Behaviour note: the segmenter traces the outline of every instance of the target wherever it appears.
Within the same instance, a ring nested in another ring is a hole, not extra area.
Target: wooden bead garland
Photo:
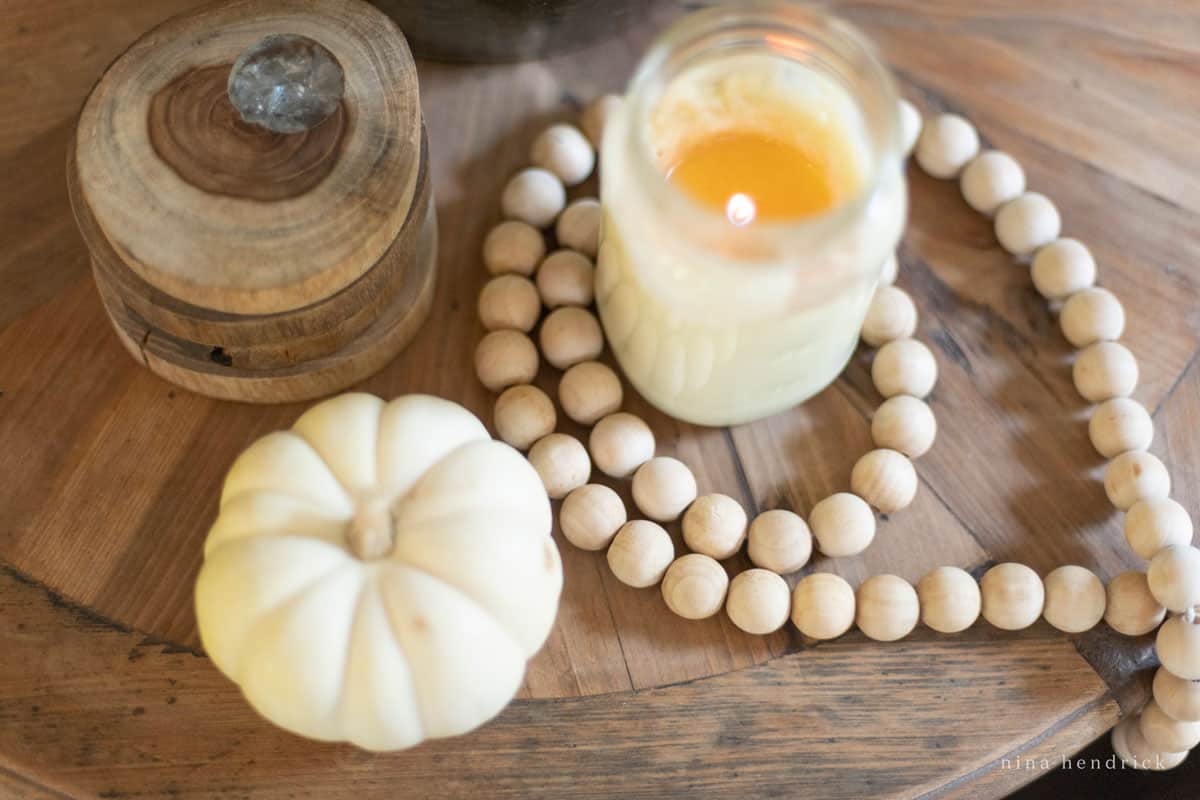
[[[531,147],[530,160],[534,165],[554,174],[566,187],[574,186],[586,180],[591,174],[595,164],[595,153],[592,146],[577,127],[567,124],[555,124],[547,128],[535,138]]]
[[[555,228],[556,237],[560,245],[582,254],[594,260],[598,251],[601,208],[599,201],[594,198],[582,198],[569,203],[558,219]]]
[[[851,475],[851,488],[854,493],[885,514],[893,513],[910,505],[915,497],[918,486],[918,479],[911,461],[901,453],[887,449],[877,449],[867,453],[856,462]]]
[[[653,457],[637,468],[632,481],[632,493],[635,504],[648,518],[660,522],[669,522],[678,518],[697,496],[697,484],[691,471],[680,461],[671,457]]]
[[[1108,290],[1098,287],[1091,287],[1074,293],[1066,300],[1060,313],[1060,325],[1064,335],[1071,344],[1078,348],[1101,341],[1112,341],[1120,338],[1125,326],[1125,314],[1120,301]]]
[[[1016,563],[1003,563],[991,568],[985,573],[980,582],[982,604],[981,609],[983,617],[992,625],[1003,630],[1018,630],[1028,627],[1037,621],[1043,610],[1045,595],[1043,584],[1037,573],[1027,566]]]
[[[554,403],[540,388],[526,383],[508,388],[499,395],[494,408],[493,419],[499,438],[519,450],[526,451],[538,440],[553,432],[557,421]]]
[[[1104,485],[1107,496],[1114,506],[1121,510],[1127,510],[1140,500],[1166,498],[1170,491],[1170,478],[1165,466],[1156,456],[1144,451],[1131,451],[1119,455],[1110,462],[1104,473]]]
[[[937,365],[931,351],[922,343],[914,339],[900,339],[886,343],[878,350],[872,363],[871,374],[876,389],[886,398],[904,394],[923,399],[932,391],[937,379]]]
[[[1137,502],[1127,511],[1124,523],[1125,538],[1131,549],[1141,558],[1149,560],[1163,548],[1173,545],[1188,545],[1193,539],[1193,524],[1190,514],[1176,501],[1169,498],[1154,498]]]
[[[760,568],[754,568],[741,572],[730,581],[726,603],[726,612],[732,622],[740,629],[750,634],[761,635],[769,634],[781,628],[788,620],[791,603],[791,592],[785,580],[776,572]]]
[[[512,274],[504,274],[494,278],[485,285],[480,294],[478,302],[478,315],[486,330],[512,329],[527,333],[533,328],[541,314],[542,304],[534,284],[524,277]]]
[[[819,640],[837,638],[849,630],[855,619],[855,593],[845,579],[830,573],[814,573],[800,580],[793,589],[791,618],[793,623],[803,635]]]
[[[682,518],[682,530],[684,542],[693,552],[703,554],[717,560],[728,558],[738,552],[746,538],[748,520],[745,511],[737,501],[725,494],[709,494],[697,498],[687,509]]]
[[[871,424],[871,433],[875,444],[879,447],[897,451],[911,458],[916,458],[924,454],[931,448],[936,437],[937,427],[936,419],[930,407],[922,400],[906,395],[896,395],[885,401],[876,411]]]
[[[498,392],[510,386],[532,382],[537,373],[539,361],[536,347],[525,333],[512,330],[497,330],[486,335],[480,342],[475,353],[475,369],[481,383],[491,391]]]
[[[970,628],[981,614],[981,594],[979,586],[969,573],[957,567],[942,566],[935,569],[925,575],[917,585],[917,592],[923,621],[926,626],[941,633],[957,633]]]
[[[1047,622],[1057,629],[1067,633],[1079,633],[1089,630],[1102,620],[1106,609],[1107,598],[1104,585],[1094,573],[1080,566],[1069,565],[1056,568],[1044,578],[1044,602],[1043,615]]]
[[[1061,228],[1061,219],[1057,209],[1050,200],[1040,193],[1027,192],[1001,206],[995,216],[995,232],[998,240],[1004,249],[1017,257],[1027,256],[1058,238]]]
[[[963,117],[955,114],[943,114],[925,122],[916,144],[915,154],[918,164],[931,176],[942,179],[954,178],[978,153],[980,145],[979,137],[973,125]]]
[[[1166,714],[1155,700],[1151,700],[1143,709],[1140,716],[1139,728],[1146,743],[1156,750],[1168,752],[1179,752],[1189,750],[1200,743],[1200,723],[1179,721]]]
[[[1200,604],[1200,549],[1187,545],[1180,544],[1167,546],[1154,555],[1150,561],[1146,572],[1148,586],[1156,601],[1170,612],[1183,613]]]
[[[640,418],[626,412],[617,412],[603,418],[597,422],[589,437],[590,452],[597,468],[610,477],[619,478],[629,477],[642,465],[655,456],[655,438],[649,426]]]
[[[1025,191],[1026,181],[1024,170],[1016,160],[1004,152],[992,150],[980,154],[967,165],[960,177],[960,189],[967,204],[980,213],[990,217],[1003,205],[1021,195]]]
[[[596,359],[603,349],[604,340],[599,322],[591,312],[577,307],[562,307],[553,311],[542,321],[539,336],[542,352],[548,363],[562,371],[581,362]]]
[[[1130,351],[1118,342],[1102,341],[1087,346],[1078,356],[1072,370],[1074,384],[1081,397],[1093,403],[1101,403],[1112,398],[1130,396],[1137,384],[1139,373],[1137,362]]]
[[[917,324],[917,311],[914,303],[907,293],[897,287],[885,285],[876,290],[869,307],[861,331],[861,338],[868,345],[878,347],[890,341],[910,337],[915,333]]]
[[[885,642],[896,641],[908,635],[915,627],[919,617],[918,595],[911,585],[898,576],[883,574],[870,577],[861,584],[856,595],[856,623],[860,630],[871,639]]]
[[[780,575],[792,574],[807,564],[812,552],[812,535],[806,522],[799,515],[787,510],[777,509],[760,513],[749,526],[747,552],[752,564]]]
[[[608,549],[606,558],[612,572],[622,582],[635,588],[645,588],[655,585],[661,580],[674,558],[674,546],[670,536],[662,526],[646,520],[631,520],[620,528]]]
[[[874,537],[876,524],[875,516],[866,502],[858,495],[847,493],[836,493],[816,503],[810,515],[809,525],[821,551],[831,557],[856,555],[866,549]]]
[[[483,248],[483,260],[488,272],[494,275],[513,273],[526,276],[532,275],[545,254],[545,244],[542,234],[535,228],[527,223],[516,220],[510,220],[501,223],[492,229],[485,238]]]
[[[1089,438],[1099,454],[1108,459],[1127,451],[1148,449],[1152,441],[1154,428],[1149,412],[1139,403],[1126,397],[1114,397],[1104,402],[1095,409],[1089,422]]]
[[[1053,301],[1061,300],[1093,286],[1096,278],[1096,266],[1094,258],[1086,246],[1072,238],[1060,238],[1037,251],[1031,266],[1031,275],[1035,288],[1047,299]]]
[[[597,361],[584,361],[571,367],[564,372],[559,385],[559,400],[567,417],[583,425],[593,425],[602,418],[614,413],[620,408],[623,398],[623,389],[619,378],[611,368]]]
[[[544,169],[533,167],[521,171],[511,178],[504,188],[501,199],[501,210],[507,218],[519,220],[537,228],[543,228],[552,223],[565,206],[565,190],[561,181],[552,173]]]
[[[729,584],[729,579],[723,567],[711,557],[697,553],[689,553],[675,560],[668,568],[662,580],[661,591],[668,608],[681,617],[694,620],[708,618],[720,611],[724,603]]]
[[[591,261],[585,255],[570,249],[559,249],[547,256],[538,269],[536,276],[536,293],[540,295],[539,312],[542,304],[551,309],[567,306],[575,306],[586,307],[592,303],[594,287],[593,267]]]
[[[1172,718],[1184,722],[1200,722],[1200,682],[1179,678],[1163,667],[1158,667],[1153,680],[1153,697],[1163,711]]]
[[[1124,764],[1135,769],[1164,770],[1174,768],[1187,758],[1188,752],[1167,752],[1155,751],[1143,738],[1139,725],[1140,717],[1136,715],[1124,719],[1113,729],[1112,740],[1113,748]]]
[[[1156,640],[1156,649],[1162,666],[1180,678],[1191,680],[1200,680],[1200,626],[1192,615],[1171,617],[1159,628]]]
[[[1129,636],[1138,636],[1146,634],[1157,628],[1163,621],[1167,612],[1154,598],[1149,588],[1144,572],[1129,571],[1120,574],[1111,579],[1106,587],[1107,599],[1104,620],[1114,631]]]
[[[540,476],[548,494],[551,499],[561,499],[574,489],[587,483],[591,470],[591,464],[586,450],[578,440],[568,435],[560,433],[552,433],[536,441],[528,452],[528,460]]]
[[[617,532],[627,521],[627,510],[619,495],[612,488],[599,484],[586,484],[571,491],[564,500],[559,515],[559,523],[565,538],[575,546],[588,551],[602,550],[608,546]]]

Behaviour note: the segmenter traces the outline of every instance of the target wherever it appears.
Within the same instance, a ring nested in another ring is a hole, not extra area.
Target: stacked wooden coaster
[[[78,225],[88,246],[100,296],[124,346],[153,372],[189,390],[219,398],[257,402],[295,401],[332,393],[368,376],[395,357],[421,325],[431,305],[436,271],[436,217],[431,195],[415,68],[403,35],[387,17],[367,4],[322,0],[251,0],[206,8],[168,21],[139,40],[104,73],[83,107],[68,168],[69,190]],[[283,135],[244,121],[230,102],[225,86],[238,55],[266,36],[281,33],[310,37],[330,51],[344,72],[344,94],[335,112],[309,130]]]

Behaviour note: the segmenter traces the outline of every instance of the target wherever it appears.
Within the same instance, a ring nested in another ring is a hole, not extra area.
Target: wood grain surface
[[[979,626],[948,638],[923,629],[901,643],[869,643],[858,633],[815,647],[788,630],[766,638],[743,635],[722,617],[683,624],[654,592],[616,583],[600,555],[561,545],[566,586],[558,623],[545,649],[532,662],[519,700],[477,733],[384,757],[300,740],[261,722],[199,651],[190,594],[223,474],[238,451],[264,432],[290,425],[302,406],[255,407],[214,401],[171,387],[128,358],[107,322],[68,206],[64,163],[79,104],[106,64],[149,27],[196,1],[13,0],[0,39],[11,67],[0,75],[0,104],[12,111],[0,129],[0,288],[0,734],[0,793],[31,797],[667,796],[998,797],[1038,774],[1001,766],[1015,755],[1055,760],[1078,749],[1145,696],[1150,640],[1115,637],[1105,629],[1070,638],[1041,623],[1017,635]],[[832,4],[876,38],[909,96],[925,110],[954,109],[974,119],[987,141],[1014,154],[1063,212],[1066,233],[1086,241],[1130,317],[1125,340],[1139,358],[1143,378],[1135,396],[1155,412],[1155,450],[1171,468],[1177,498],[1194,512],[1200,499],[1200,374],[1193,363],[1200,339],[1200,156],[1196,155],[1200,13],[1181,3],[1052,0],[976,3],[879,0]],[[900,284],[914,295],[942,374],[933,402],[941,430],[935,447],[917,464],[922,483],[915,506],[882,523],[875,543],[861,558],[814,561],[852,581],[883,570],[914,580],[936,564],[956,564],[978,571],[994,561],[1021,560],[1041,572],[1073,562],[1108,576],[1137,567],[1098,480],[1101,463],[1086,439],[1086,410],[1070,385],[1070,350],[1023,268],[1001,252],[986,221],[969,211],[953,186],[910,171],[912,218],[901,252]],[[475,317],[482,235],[498,218],[498,192],[547,121],[571,118],[588,97],[620,87],[657,28],[687,4],[665,3],[652,22],[613,41],[550,61],[504,66],[418,65],[440,226],[440,277],[429,320],[405,354],[361,386],[383,396],[429,391],[458,401],[489,420],[492,400],[468,367],[482,329]],[[823,494],[847,487],[851,465],[869,445],[868,417],[877,402],[863,355],[835,385],[801,408],[732,430],[696,428],[667,419],[634,396],[627,405],[650,420],[663,447],[694,467],[702,491],[725,491],[755,510],[784,506],[806,513]]]

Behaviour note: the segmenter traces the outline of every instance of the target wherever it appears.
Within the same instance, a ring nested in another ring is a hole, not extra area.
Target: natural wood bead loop
[[[855,464],[851,476],[851,487],[853,492],[884,513],[893,513],[909,506],[915,498],[918,486],[918,479],[911,461],[901,453],[888,449],[876,449],[862,456]]]
[[[482,338],[475,351],[475,370],[480,381],[489,391],[497,392],[514,385],[530,383],[537,374],[539,360],[537,350],[530,338],[523,333],[513,330],[497,330],[489,333]]]
[[[680,461],[671,457],[659,456],[650,459],[637,468],[632,481],[632,493],[635,504],[648,518],[661,522],[676,520],[697,497],[697,487],[695,479],[690,469]]]
[[[874,640],[888,642],[898,640],[908,635],[915,627],[919,617],[919,603],[917,593],[908,582],[895,575],[883,574],[869,578],[861,584],[856,595],[856,624],[865,635]]]
[[[564,306],[587,306],[591,304],[594,296],[594,271],[591,261],[581,253],[568,249],[559,249],[547,256],[538,269],[536,276],[536,288],[543,304],[547,307],[553,309]]]
[[[564,372],[559,384],[559,399],[564,411],[569,418],[582,425],[593,425],[600,419],[615,412],[620,408],[623,398],[623,389],[619,378],[615,372],[605,364],[595,361],[585,361],[571,367]]]
[[[558,177],[543,168],[531,167],[520,171],[509,180],[501,195],[501,210],[507,218],[520,220],[536,228],[543,229],[551,225],[565,206],[566,196],[564,186]]]
[[[504,274],[491,279],[482,289],[479,297],[477,311],[481,321],[487,330],[512,329],[528,333],[535,325],[541,313],[542,303],[535,285],[526,278],[515,274]]]
[[[1200,621],[1189,621],[1183,616],[1171,616],[1159,629],[1156,639],[1156,650],[1162,666],[1178,677],[1190,680],[1200,680]]]
[[[899,263],[895,252],[891,252],[882,264],[879,281],[879,285],[884,286],[894,284],[898,276]]]
[[[1145,573],[1137,571],[1128,571],[1115,576],[1107,585],[1107,600],[1104,620],[1111,628],[1119,633],[1130,636],[1140,636],[1153,631],[1164,619],[1166,611],[1154,598],[1149,589]]]
[[[692,620],[708,618],[720,611],[724,603],[729,584],[729,578],[723,567],[714,559],[698,553],[689,553],[673,561],[663,577],[661,588],[662,594],[668,608],[678,616]]]
[[[1167,498],[1170,492],[1170,478],[1165,466],[1156,456],[1144,451],[1131,451],[1122,454],[1110,461],[1104,473],[1104,488],[1111,503],[1119,510],[1127,510],[1140,500]]]
[[[555,232],[559,245],[581,253],[591,259],[596,259],[598,250],[601,215],[601,205],[596,198],[581,198],[569,203],[557,220]]]
[[[1181,678],[1160,666],[1156,671],[1153,682],[1153,695],[1160,708],[1171,718],[1184,722],[1200,722],[1200,681],[1192,681]]]
[[[623,107],[623,97],[616,94],[605,94],[596,98],[586,105],[581,113],[580,126],[587,138],[598,151],[601,147],[603,132],[608,120]]]
[[[516,220],[509,220],[499,224],[492,229],[485,238],[483,248],[483,261],[488,272],[494,275],[509,273],[514,273],[525,276],[532,275],[545,254],[545,242],[542,233],[529,224]]]
[[[746,538],[747,524],[747,514],[739,503],[727,495],[714,493],[698,497],[687,509],[683,516],[682,531],[684,542],[690,550],[718,560],[728,558],[737,552]]]
[[[976,211],[990,217],[1004,204],[1018,197],[1025,191],[1026,181],[1024,170],[1012,156],[1000,151],[991,150],[982,153],[967,164],[960,177],[960,189],[968,205]]]
[[[829,573],[813,573],[800,580],[793,591],[791,617],[793,623],[802,634],[813,639],[823,640],[837,638],[850,629],[855,619],[855,594],[849,583],[839,576]]]
[[[1057,568],[1047,575],[1043,582],[1045,593],[1043,615],[1047,622],[1058,630],[1068,633],[1080,633],[1091,629],[1103,619],[1106,607],[1107,597],[1104,585],[1094,573],[1080,566],[1068,565]]]
[[[905,156],[911,155],[920,135],[922,126],[922,120],[919,110],[909,101],[901,97],[898,102],[898,114],[901,144],[901,149]]]
[[[940,179],[954,178],[979,152],[980,143],[977,131],[969,121],[957,114],[942,114],[926,121],[916,142],[915,156],[918,163],[927,174]]]
[[[599,323],[594,315],[585,309],[574,307],[562,307],[553,311],[543,320],[539,333],[539,340],[544,357],[553,366],[562,370],[581,362],[596,359],[603,350],[604,338]]]
[[[1095,409],[1089,421],[1089,437],[1097,452],[1106,458],[1112,458],[1126,451],[1148,449],[1153,439],[1153,422],[1149,413],[1142,404],[1126,397],[1114,397],[1104,402]]]
[[[747,551],[751,562],[757,566],[781,575],[790,574],[799,570],[810,560],[812,549],[812,536],[807,523],[798,515],[783,508],[760,513],[749,525]]]
[[[572,545],[584,550],[597,551],[608,547],[616,533],[627,521],[626,507],[618,494],[610,487],[600,484],[586,484],[571,491],[563,501],[559,514],[559,523],[564,536]]]
[[[875,444],[879,447],[897,451],[911,458],[916,458],[928,452],[936,438],[937,426],[936,419],[928,404],[917,398],[906,395],[897,395],[883,402],[876,411],[871,421],[871,433]]]
[[[1074,384],[1081,397],[1092,403],[1098,403],[1117,397],[1127,397],[1135,390],[1138,381],[1139,372],[1137,361],[1129,350],[1118,342],[1103,341],[1091,344],[1079,354],[1073,366],[1072,374]]]
[[[1061,300],[1094,285],[1096,277],[1096,263],[1089,249],[1079,241],[1071,238],[1060,238],[1037,251],[1031,266],[1031,275],[1035,288],[1047,299],[1053,301]]]
[[[979,587],[974,578],[964,570],[956,567],[944,566],[935,569],[926,574],[917,585],[917,590],[922,620],[927,627],[942,633],[958,633],[972,626],[979,616],[981,609],[981,595]]]
[[[1162,549],[1171,545],[1189,545],[1193,536],[1193,522],[1190,515],[1182,505],[1170,498],[1156,498],[1138,501],[1127,512],[1124,522],[1124,535],[1132,551],[1144,559],[1149,560]]]
[[[1190,750],[1200,743],[1200,723],[1180,721],[1171,717],[1152,699],[1140,712],[1139,728],[1147,744],[1156,750],[1166,752],[1178,752]]]
[[[871,366],[872,381],[883,397],[888,398],[901,394],[905,394],[922,399],[929,395],[937,380],[937,364],[929,348],[915,339],[901,339],[886,343],[877,352]]]
[[[775,572],[765,569],[749,569],[736,575],[730,583],[726,603],[726,612],[730,619],[740,630],[753,635],[767,635],[779,629],[787,622],[791,604],[791,592],[786,581]]]
[[[575,438],[563,433],[551,433],[534,443],[527,456],[528,460],[540,476],[548,494],[551,499],[561,499],[574,489],[587,483],[591,472],[591,464],[585,447]]]
[[[1034,624],[1043,611],[1045,593],[1042,581],[1034,571],[1026,565],[1011,562],[996,565],[985,573],[980,582],[982,604],[981,611],[984,618],[995,627],[1004,630],[1019,630]]]
[[[654,434],[646,423],[635,415],[625,412],[618,412],[604,417],[593,427],[589,439],[589,447],[593,461],[604,474],[614,478],[627,478],[643,464],[653,458],[656,444]]]
[[[530,159],[533,164],[552,173],[559,178],[565,186],[574,186],[586,180],[592,172],[596,161],[596,154],[591,144],[579,129],[570,124],[561,123],[550,126],[535,138],[531,146]]]
[[[1078,349],[1100,341],[1113,341],[1119,339],[1125,329],[1125,313],[1122,305],[1113,293],[1101,287],[1091,287],[1075,292],[1066,300],[1060,313],[1060,326],[1066,339]]]
[[[662,526],[648,520],[631,520],[620,528],[608,549],[606,558],[610,568],[616,578],[627,585],[637,588],[651,587],[659,582],[674,559],[674,545],[669,534]]]
[[[917,324],[917,309],[910,296],[903,290],[894,286],[879,286],[876,290],[869,306],[861,331],[861,338],[869,346],[878,347],[890,341],[911,337],[915,333]]]
[[[836,493],[818,502],[812,509],[809,519],[809,527],[821,550],[825,555],[833,557],[856,555],[866,549],[874,538],[876,525],[875,516],[870,507],[862,498],[850,493]]]
[[[1187,545],[1170,545],[1161,550],[1150,560],[1146,574],[1150,591],[1158,603],[1171,612],[1182,613],[1200,604],[1200,549]]]
[[[996,213],[994,227],[996,236],[1002,247],[1014,256],[1024,257],[1057,239],[1061,231],[1061,218],[1057,209],[1049,199],[1040,193],[1027,192],[1001,206]]]
[[[1138,714],[1122,719],[1114,729],[1111,738],[1113,749],[1125,765],[1132,768],[1159,771],[1172,769],[1182,763],[1188,756],[1188,752],[1165,752],[1155,751],[1145,740],[1141,733]]]
[[[544,391],[533,385],[523,384],[508,388],[498,396],[494,409],[494,424],[499,438],[518,450],[527,450],[538,440],[553,432],[557,421],[554,403]]]

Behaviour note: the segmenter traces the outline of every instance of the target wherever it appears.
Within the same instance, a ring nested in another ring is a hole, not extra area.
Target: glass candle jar
[[[891,76],[867,38],[846,23],[806,7],[781,1],[709,9],[680,20],[651,47],[633,76],[622,108],[610,120],[604,133],[602,191],[603,219],[596,282],[600,315],[611,347],[632,385],[654,405],[675,418],[706,425],[735,424],[767,416],[806,400],[833,381],[850,359],[883,264],[902,234],[907,205],[895,92]]]

